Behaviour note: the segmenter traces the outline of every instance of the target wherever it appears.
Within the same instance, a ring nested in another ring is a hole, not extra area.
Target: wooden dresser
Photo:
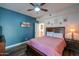
[[[79,40],[66,39],[67,47],[65,47],[71,51],[73,51],[74,55],[78,55],[79,57]]]
[[[6,55],[5,54],[5,42],[6,44],[4,37],[5,36],[0,36],[0,56]]]
[[[5,52],[5,46],[4,42],[0,42],[0,56],[3,56]]]

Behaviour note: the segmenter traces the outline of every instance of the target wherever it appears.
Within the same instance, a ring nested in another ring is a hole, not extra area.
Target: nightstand
[[[73,54],[78,56],[79,54],[79,40],[66,39],[66,43],[67,45],[66,49],[67,49],[73,52]]]

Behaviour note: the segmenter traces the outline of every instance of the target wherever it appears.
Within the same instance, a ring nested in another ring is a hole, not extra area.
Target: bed
[[[39,55],[44,56],[62,56],[64,48],[66,47],[65,38],[64,40],[65,34],[65,28],[63,27],[49,27],[47,28],[46,29],[46,36],[45,36],[38,38],[34,38],[28,41],[27,42],[27,51],[33,53],[33,55],[34,55],[37,56],[35,55],[41,56]],[[54,37],[56,36],[54,34],[55,33],[55,34],[60,33],[64,34],[63,35],[63,38],[58,37]],[[47,34],[52,32],[54,32],[54,33],[52,34],[54,35],[54,36],[49,35]]]

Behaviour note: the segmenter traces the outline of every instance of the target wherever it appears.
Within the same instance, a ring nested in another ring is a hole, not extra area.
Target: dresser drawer
[[[79,53],[79,41],[73,40],[67,40],[66,43],[67,43],[67,47],[66,48],[78,53]]]
[[[4,55],[5,50],[5,46],[3,42],[0,42],[0,55]]]

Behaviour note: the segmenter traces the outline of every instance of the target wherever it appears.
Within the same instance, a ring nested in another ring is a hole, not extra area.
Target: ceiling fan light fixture
[[[39,12],[40,10],[40,8],[39,7],[35,7],[34,11]]]

